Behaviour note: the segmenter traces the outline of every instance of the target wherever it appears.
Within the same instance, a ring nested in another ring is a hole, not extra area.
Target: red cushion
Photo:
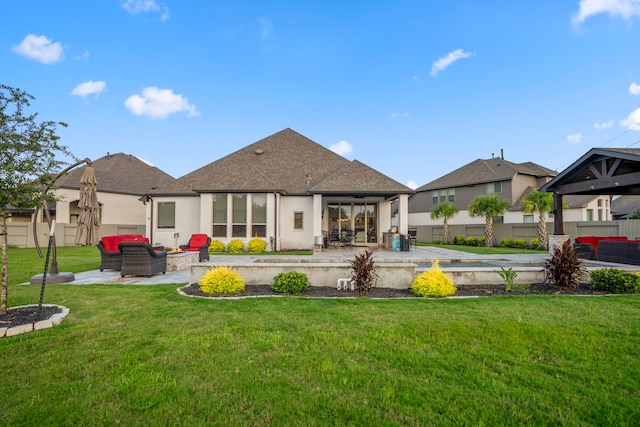
[[[201,245],[202,246],[207,244],[208,240],[208,238],[207,234],[193,234],[190,240],[189,249],[199,249]]]
[[[103,246],[107,252],[119,252],[118,243],[125,241],[141,241],[149,244],[149,239],[139,234],[134,235],[127,234],[125,235],[103,236],[101,240]]]

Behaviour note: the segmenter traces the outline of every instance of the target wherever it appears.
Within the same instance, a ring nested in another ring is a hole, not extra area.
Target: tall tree
[[[538,214],[539,219],[538,226],[538,245],[548,249],[548,238],[545,215],[553,209],[553,197],[552,193],[546,192],[541,192],[536,189],[528,194],[523,201],[523,210],[528,213],[534,214]]]
[[[36,113],[29,114],[25,111],[35,98],[21,89],[0,84],[0,243],[2,258],[1,269],[0,314],[7,314],[8,286],[7,220],[6,211],[7,207],[22,208],[35,208],[48,198],[43,189],[52,183],[54,172],[61,170],[65,162],[57,156],[72,157],[67,147],[59,144],[59,138],[56,134],[57,126],[66,126],[65,122],[39,121]]]
[[[503,215],[506,210],[509,206],[507,202],[501,200],[495,195],[486,195],[482,196],[477,196],[472,202],[468,209],[471,216],[485,216],[485,245],[488,247],[492,247],[494,242],[493,231],[493,218],[499,216]]]
[[[458,208],[449,202],[445,202],[438,205],[430,214],[431,219],[435,220],[442,218],[443,222],[443,226],[442,239],[443,244],[449,244],[450,238],[448,228],[448,220],[452,218],[458,212]]]

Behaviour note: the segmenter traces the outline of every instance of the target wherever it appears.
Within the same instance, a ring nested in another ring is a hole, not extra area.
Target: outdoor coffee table
[[[181,271],[189,268],[191,264],[199,262],[199,252],[183,252],[179,253],[167,253],[167,272]]]

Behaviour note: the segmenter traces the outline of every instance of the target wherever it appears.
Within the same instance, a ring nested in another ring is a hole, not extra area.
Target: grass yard
[[[542,296],[433,300],[313,299],[279,298],[232,300],[206,300],[179,296],[174,285],[144,286],[122,285],[47,285],[44,302],[67,306],[72,311],[62,324],[50,329],[0,340],[0,359],[3,363],[0,393],[0,425],[292,425],[421,425],[637,425],[640,418],[640,296],[584,297]],[[38,303],[39,285],[10,285],[10,306]]]
[[[547,254],[548,250],[538,249],[534,250],[530,249],[523,249],[497,246],[493,247],[477,246],[455,245],[446,245],[430,243],[425,243],[417,242],[416,246],[429,246],[442,248],[483,255],[502,254]]]

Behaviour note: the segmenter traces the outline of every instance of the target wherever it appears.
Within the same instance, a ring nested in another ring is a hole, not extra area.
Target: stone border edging
[[[62,313],[57,313],[46,319],[37,322],[20,325],[8,328],[4,327],[0,327],[0,339],[34,331],[53,327],[59,325],[62,321],[69,313],[70,311],[67,307],[54,304],[43,304],[43,307],[58,307],[62,309]],[[32,304],[23,306],[9,307],[12,308],[34,307],[38,305]]]

